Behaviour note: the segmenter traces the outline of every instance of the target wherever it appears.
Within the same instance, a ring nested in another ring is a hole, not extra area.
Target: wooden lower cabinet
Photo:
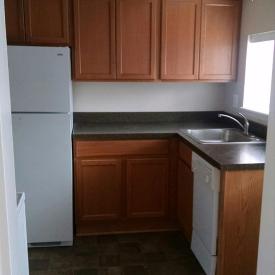
[[[79,236],[84,235],[117,233],[174,230],[181,230],[186,238],[190,243],[192,235],[193,187],[192,156],[192,150],[184,143],[175,139],[151,140],[80,141],[74,140],[75,210],[76,234]],[[263,182],[263,170],[242,170],[238,171],[221,171],[220,188],[217,251],[216,275],[256,275]]]
[[[175,212],[176,202],[175,196],[176,182],[176,178],[173,180],[172,163],[170,159],[172,144],[169,140],[123,140],[118,141],[74,141],[74,172],[75,180],[74,184],[75,192],[75,213],[76,235],[87,235],[103,233],[135,232],[148,231],[171,230],[177,229],[177,225]]]
[[[136,158],[127,160],[127,176],[126,180],[127,186],[127,216],[130,218],[143,217],[141,218],[158,217],[164,217],[167,215],[168,197],[168,188],[169,180],[168,178],[169,162],[168,158]]]
[[[77,161],[76,168],[77,173],[76,198],[76,212],[77,222],[81,223],[86,221],[103,220],[111,220],[118,219],[121,215],[122,208],[121,197],[122,186],[121,181],[122,177],[121,164],[121,159],[113,159],[82,159]]]
[[[219,216],[218,239],[217,249],[218,253],[217,260],[217,275],[257,275],[257,263],[261,213],[264,170],[258,170],[226,171],[222,173],[221,178],[220,203],[219,208]]]
[[[178,163],[178,220],[181,227],[184,235],[186,239],[190,242],[191,242],[192,235],[192,231],[193,199],[193,173],[190,167],[188,167],[186,163],[182,160],[180,159]]]

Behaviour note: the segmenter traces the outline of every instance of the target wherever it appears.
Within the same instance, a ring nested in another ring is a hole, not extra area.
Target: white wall
[[[265,32],[275,30],[275,0],[254,0],[253,2],[250,0],[243,0],[243,9],[242,20],[241,33],[240,44],[239,59],[238,78],[237,82],[230,84],[226,84],[226,92],[225,105],[227,111],[231,112],[238,111],[242,105],[243,97],[243,92],[245,72],[246,52],[248,35],[255,33]],[[249,117],[257,121],[265,123],[267,122],[267,116],[262,116],[256,115],[252,113],[248,113]],[[233,98],[234,94],[237,101],[237,106],[235,106]]]
[[[17,226],[16,217],[16,201],[15,178],[14,171],[13,148],[13,143],[11,123],[10,102],[8,67],[5,27],[4,6],[4,0],[0,0],[0,275],[19,275],[16,269],[16,230]]]
[[[258,270],[257,275],[268,275],[275,274],[275,185],[274,181],[275,177],[275,113],[275,56],[274,58],[273,75],[273,79],[271,99],[270,112],[268,126],[267,149],[265,172],[264,188],[263,192],[262,211],[261,223],[260,238],[258,261]]]
[[[74,82],[74,112],[135,112],[174,111],[195,111],[224,110],[224,84],[183,83],[123,83],[102,83]]]

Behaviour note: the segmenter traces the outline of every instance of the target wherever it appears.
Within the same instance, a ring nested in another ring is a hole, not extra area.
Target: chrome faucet
[[[245,136],[246,135],[249,135],[249,125],[250,125],[248,120],[245,115],[241,114],[243,113],[238,113],[238,115],[240,115],[244,120],[244,124],[243,124],[237,119],[232,116],[224,114],[218,114],[218,117],[221,118],[223,117],[228,118],[232,120],[238,124],[244,131]]]

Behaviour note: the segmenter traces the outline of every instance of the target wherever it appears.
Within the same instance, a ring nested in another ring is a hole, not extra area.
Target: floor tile
[[[177,263],[161,263],[161,264],[149,266],[150,275],[195,275],[204,275],[203,270],[202,272],[201,268],[191,268],[190,266],[184,265]]]
[[[122,253],[120,256],[120,263],[122,266],[125,265],[129,265],[143,263],[144,261],[144,255],[140,253],[128,254]]]
[[[97,246],[91,245],[93,246],[74,246],[72,254],[76,256],[91,256],[98,255],[99,251],[99,247]]]
[[[144,262],[150,263],[155,262],[165,262],[166,258],[166,255],[162,252],[155,252],[153,253],[147,253],[143,254],[144,260]]]
[[[31,271],[47,271],[49,267],[49,259],[31,259],[29,262],[29,267]]]
[[[179,232],[159,232],[157,233],[147,233],[129,234],[83,237],[76,237],[73,247],[39,248],[29,248],[30,275],[128,275],[206,275],[197,261],[189,247],[190,246]]]
[[[49,263],[49,270],[56,270],[71,269],[73,266],[73,261],[74,257],[72,256],[66,256],[62,257],[58,256],[60,257],[51,257]]]
[[[110,255],[111,254],[118,254],[119,252],[119,244],[115,242],[111,242],[109,243],[102,243],[98,244],[97,249],[97,253],[100,254],[106,254],[104,255],[108,254]]]
[[[74,275],[98,275],[98,270],[96,269],[79,269],[74,271]]]
[[[31,270],[30,275],[74,275],[74,274],[73,270],[56,270],[54,271],[32,271]]]
[[[120,243],[119,246],[119,251],[120,253],[131,254],[136,254],[141,252],[140,244],[137,242],[127,242],[123,243]]]
[[[118,239],[117,235],[101,235],[103,236],[98,236],[97,239],[98,244],[108,244],[113,243],[118,241]]]
[[[101,255],[100,254],[99,259],[100,266],[119,266],[120,264],[120,256],[118,255]]]
[[[75,238],[74,243],[74,247],[81,246],[81,247],[94,246],[97,244],[98,238],[97,236],[88,236],[90,237],[82,236],[84,237],[79,237]]]
[[[47,252],[46,250],[45,252],[45,248],[30,248],[29,247],[28,252],[29,259],[47,259],[49,256]]]
[[[98,271],[98,275],[123,275],[123,273],[121,267],[109,267],[107,268],[100,268]]]
[[[146,242],[140,242],[140,248],[142,253],[154,253],[160,251],[160,250],[156,244],[157,243],[152,242],[148,242],[148,241]]]
[[[144,266],[140,265],[135,265],[137,266],[133,265],[135,266],[125,266],[123,270],[123,275],[149,275],[149,272],[148,271]]]
[[[75,268],[90,268],[90,269],[98,266],[99,264],[99,259],[98,255],[86,256],[78,256],[74,255],[72,259],[72,266]]]

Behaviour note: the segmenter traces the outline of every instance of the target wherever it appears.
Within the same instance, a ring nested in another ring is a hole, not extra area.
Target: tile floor
[[[188,246],[187,242],[183,239],[180,233],[174,232],[167,232],[165,233],[146,233],[88,237],[76,238],[73,247],[45,248],[33,248],[29,249],[30,274],[33,275],[132,275],[205,275]]]

